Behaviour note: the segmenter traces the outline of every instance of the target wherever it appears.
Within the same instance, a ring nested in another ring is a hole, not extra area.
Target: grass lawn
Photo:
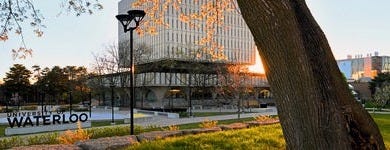
[[[188,150],[197,149],[243,149],[243,150],[256,148],[257,149],[285,149],[285,143],[280,124],[275,125],[263,126],[248,129],[236,130],[213,133],[205,134],[193,135],[178,137],[170,138],[143,143],[133,146],[127,148],[131,150],[136,149],[144,150],[142,149],[166,149],[171,150],[190,149]],[[390,114],[374,114],[372,115],[380,130],[387,148],[390,149]],[[219,124],[223,122],[219,122]]]
[[[227,124],[235,123],[240,122],[252,121],[254,119],[252,118],[241,118],[243,119],[238,119],[222,120],[218,121],[218,125]],[[186,124],[178,125],[178,126],[180,130],[183,129],[189,129],[200,128],[199,125],[201,123],[189,123],[191,124]]]
[[[256,148],[257,149],[285,149],[285,143],[281,128],[279,124],[275,125],[271,125],[245,129],[203,134],[194,135],[178,137],[171,138],[142,143],[128,148],[130,150],[136,149],[145,150],[158,149],[171,150],[194,149],[201,150],[228,149],[233,150],[237,149],[248,150]]]
[[[92,127],[98,127],[105,126],[109,126],[111,125],[111,121],[92,121],[91,124]],[[124,124],[124,120],[114,120],[116,126],[117,125]]]
[[[5,135],[5,128],[9,126],[7,125],[0,125],[0,137],[6,136]]]
[[[148,144],[142,143],[133,147],[128,148],[131,149],[162,149],[160,148],[169,149],[250,149],[254,147],[261,149],[283,149],[285,145],[280,125],[278,124],[276,125],[265,126],[247,129],[227,131],[215,133],[195,135],[172,138],[167,139],[148,142]],[[390,150],[390,114],[372,114],[375,121],[378,125],[383,136],[386,146]],[[243,122],[253,120],[253,118],[246,118],[244,119],[237,119],[218,121],[218,124],[228,124],[238,122]],[[178,125],[179,129],[199,128],[199,123],[193,123],[191,124]],[[95,121],[91,123],[93,127],[104,126],[110,125],[110,121],[105,121],[95,122]],[[8,125],[0,125],[0,137],[4,136],[4,130]],[[123,121],[116,120],[116,124],[123,124]]]
[[[390,149],[390,114],[371,114],[378,126],[380,130],[383,137],[385,143],[388,149]]]

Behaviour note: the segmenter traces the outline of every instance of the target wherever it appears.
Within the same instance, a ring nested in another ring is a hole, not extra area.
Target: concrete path
[[[233,115],[222,115],[214,116],[202,117],[182,118],[169,118],[165,117],[157,116],[152,117],[150,120],[145,120],[135,121],[136,126],[137,125],[144,126],[148,126],[152,125],[161,126],[178,125],[183,124],[196,123],[201,122],[205,120],[222,120],[237,119],[239,115],[235,114],[231,114]],[[250,118],[255,117],[261,115],[277,115],[277,113],[276,108],[271,108],[269,109],[265,109],[262,111],[255,112],[251,113],[240,114],[240,118]],[[206,112],[208,111],[206,110],[202,110]]]

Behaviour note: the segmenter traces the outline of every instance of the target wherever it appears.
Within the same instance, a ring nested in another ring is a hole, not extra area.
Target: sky
[[[24,29],[25,41],[28,47],[33,49],[33,56],[25,59],[12,59],[11,50],[20,47],[20,40],[18,36],[11,35],[9,40],[5,42],[0,42],[0,79],[4,78],[6,73],[13,64],[20,63],[30,69],[33,65],[51,68],[56,65],[63,67],[70,65],[90,67],[93,62],[93,57],[92,53],[101,53],[106,45],[110,45],[117,42],[117,20],[114,18],[117,13],[117,6],[118,0],[100,0],[104,7],[104,9],[92,15],[84,15],[80,17],[76,17],[72,14],[68,14],[60,9],[60,1],[50,0],[34,1],[36,8],[39,8],[45,17],[44,24],[48,27],[45,28],[43,37],[39,38],[33,36],[32,31],[28,28]],[[336,59],[344,59],[349,55],[354,56],[358,54],[366,55],[378,51],[380,55],[385,55],[390,56],[390,0],[377,0],[373,1],[365,0],[306,0],[307,3],[313,15],[326,35],[334,55]]]

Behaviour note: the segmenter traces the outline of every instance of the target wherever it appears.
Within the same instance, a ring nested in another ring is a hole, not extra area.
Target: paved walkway
[[[235,114],[231,114],[233,115],[222,115],[214,116],[202,117],[182,118],[170,118],[158,116],[153,116],[151,119],[147,120],[143,120],[135,121],[135,125],[148,126],[152,125],[163,126],[176,125],[194,123],[201,122],[205,120],[222,120],[237,119],[239,115]],[[248,118],[255,117],[261,115],[277,115],[277,113],[276,108],[268,108],[270,109],[256,110],[259,112],[240,114],[240,118]],[[197,110],[194,112],[199,111],[210,112],[207,110]]]

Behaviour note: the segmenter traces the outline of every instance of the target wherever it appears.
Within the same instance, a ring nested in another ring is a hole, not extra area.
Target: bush
[[[165,131],[175,131],[179,130],[179,126],[175,125],[169,125],[169,126],[165,128],[161,128]]]
[[[60,144],[74,144],[75,142],[88,140],[90,138],[90,134],[88,134],[88,132],[82,129],[81,124],[80,122],[77,122],[78,129],[74,131],[70,131],[70,130],[65,131],[62,135],[58,137],[58,140]]]
[[[204,128],[208,129],[206,128],[212,128],[217,126],[218,121],[216,121],[205,119],[207,120],[202,121],[200,125],[199,126],[199,127]]]
[[[13,112],[18,110],[18,107],[8,106],[8,109],[6,109],[7,107],[0,108],[0,112],[3,113],[8,113]]]
[[[57,144],[59,143],[58,138],[58,133],[52,133],[48,134],[32,136],[29,136],[27,139],[28,144],[25,145],[32,145],[49,144]]]
[[[10,137],[12,138],[8,138],[0,139],[0,149],[7,149],[12,147],[23,146],[25,145],[24,140],[23,140],[19,137]]]
[[[22,110],[37,110],[38,107],[35,105],[31,105],[27,106],[22,106]]]
[[[27,139],[23,139],[19,136],[15,136],[13,137],[0,139],[0,149],[6,149],[14,147],[31,145],[50,144],[58,144],[58,139],[57,141],[58,135],[58,133],[47,133],[49,134],[44,134],[33,136],[28,136]]]
[[[84,112],[89,111],[89,108],[85,107],[80,107],[72,109],[76,112]]]
[[[181,118],[185,117],[189,117],[189,113],[187,112],[179,112],[179,117]]]
[[[59,106],[59,107],[57,111],[68,111],[70,107],[71,106],[66,105],[63,105]]]
[[[260,115],[253,118],[258,122],[264,122],[269,120],[272,118],[268,115]]]
[[[114,126],[98,128],[93,128],[87,129],[88,134],[92,136],[90,137],[93,139],[104,137],[120,136],[129,135],[130,133],[130,126],[128,125],[124,126]],[[137,134],[141,133],[145,131],[141,126],[135,126],[134,129],[135,134]]]

